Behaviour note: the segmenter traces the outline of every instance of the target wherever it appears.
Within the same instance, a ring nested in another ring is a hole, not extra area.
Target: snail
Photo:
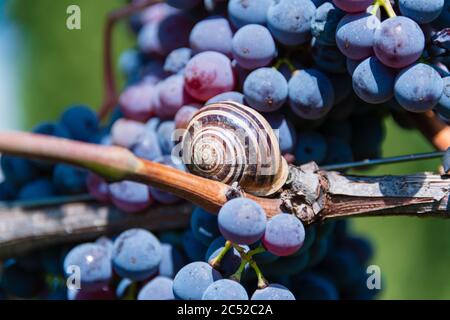
[[[288,166],[280,151],[278,140],[270,125],[261,114],[251,108],[235,102],[226,101],[207,105],[199,110],[193,117],[189,123],[182,139],[182,159],[187,169],[192,173],[196,175],[225,183],[229,185],[236,183],[246,192],[259,196],[269,196],[280,190],[287,180],[288,172]]]

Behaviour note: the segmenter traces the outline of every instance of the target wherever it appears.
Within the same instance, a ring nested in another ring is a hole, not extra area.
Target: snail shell
[[[288,174],[288,167],[286,161],[281,155],[277,137],[264,117],[254,110],[246,106],[233,102],[226,101],[208,105],[199,110],[192,118],[183,136],[182,149],[183,162],[191,173],[231,185],[236,181],[245,192],[260,196],[266,196],[277,192],[286,182]]]

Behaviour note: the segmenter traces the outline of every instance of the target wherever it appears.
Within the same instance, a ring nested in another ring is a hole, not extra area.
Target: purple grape
[[[438,104],[443,92],[444,87],[444,83],[438,72],[431,67],[425,64],[420,63],[411,66],[401,71],[395,81],[395,85],[394,89],[397,102],[408,111],[413,112],[424,112],[431,109]]]
[[[206,252],[208,248],[201,242],[195,238],[191,230],[187,230],[183,233],[182,238],[182,244],[184,251],[186,255],[189,259],[191,261],[200,261],[204,259]]]
[[[156,200],[157,202],[165,204],[172,204],[180,201],[180,198],[168,192],[162,191],[158,189],[153,187],[149,187],[150,193],[152,198]],[[175,163],[173,158],[171,157],[173,156],[166,155],[153,160],[154,162],[166,165],[177,169],[181,171],[185,171],[185,170],[184,166],[180,163]]]
[[[131,181],[122,181],[120,182],[116,182],[109,185],[109,191],[111,200],[114,205],[118,208],[126,212],[133,213],[142,211],[148,208],[154,201],[151,196],[147,185]]]
[[[162,276],[158,276],[150,281],[138,292],[137,300],[175,300],[173,292],[173,280],[169,278]]]
[[[223,279],[214,282],[210,285],[208,287],[203,294],[202,300],[249,300],[248,295],[245,289],[242,285],[235,281],[227,279]]]
[[[175,129],[175,122],[173,121],[164,121],[158,126],[157,131],[157,135],[159,142],[160,147],[163,154],[164,155],[170,155],[175,145],[175,140],[174,142],[173,136]]]
[[[58,193],[63,194],[78,194],[82,193],[86,191],[86,185],[87,171],[83,169],[68,165],[64,164],[57,164],[54,169],[53,174],[52,181]]]
[[[368,7],[372,5],[373,1],[371,0],[332,0],[334,4],[342,10],[351,13],[355,13],[365,11]]]
[[[159,240],[150,232],[145,229],[130,229],[120,234],[115,240],[112,255],[112,261],[114,269],[120,276],[136,281],[142,281],[157,273],[159,265],[162,259],[162,250]]]
[[[218,271],[225,277],[229,277],[235,273],[238,269],[242,261],[240,254],[235,248],[231,248],[225,255],[222,259],[218,267]],[[222,237],[219,237],[212,242],[208,248],[206,254],[206,261],[210,262],[219,255],[224,248],[226,240]],[[246,252],[250,249],[246,246],[242,246]],[[248,270],[248,265],[246,267]]]
[[[398,4],[400,11],[402,15],[410,18],[420,24],[424,24],[429,23],[437,19],[443,10],[445,1],[443,0],[399,0]]]
[[[164,65],[164,71],[175,74],[181,72],[192,57],[192,50],[189,48],[180,48],[173,50],[166,58]]]
[[[279,214],[268,220],[262,242],[268,251],[278,256],[288,256],[293,254],[299,250],[302,246],[305,238],[305,231],[302,223],[298,218],[291,214]]]
[[[190,223],[191,229],[195,237],[200,241],[206,245],[208,245],[216,238],[221,234],[218,227],[217,216],[208,212],[203,209],[199,207],[195,207],[193,211],[191,216]]]
[[[106,236],[102,236],[97,239],[96,239],[95,243],[100,245],[106,249],[110,257],[112,257],[113,245],[114,247],[113,241],[107,237]]]
[[[281,285],[277,284],[270,284],[269,286],[263,289],[259,289],[255,291],[251,298],[251,300],[295,300],[294,296],[289,289]]]
[[[231,50],[233,33],[229,24],[228,20],[219,16],[212,16],[197,23],[192,30],[189,38],[190,46],[195,53],[207,51],[213,51],[222,53],[228,56],[231,56]]]
[[[325,45],[317,41],[313,40],[312,43],[312,57],[314,62],[318,69],[325,72],[335,74],[343,74],[347,72],[346,65],[346,57],[342,54],[337,46]]]
[[[295,129],[292,123],[284,116],[280,114],[275,113],[265,114],[264,116],[269,123],[272,128],[277,136],[279,141],[280,150],[282,154],[289,153],[293,152],[294,147],[296,143],[296,134]]]
[[[198,107],[191,104],[192,105],[186,105],[179,109],[175,116],[174,120],[176,129],[186,129],[189,123],[192,118],[198,111]]]
[[[56,195],[57,191],[54,186],[52,182],[46,178],[40,178],[30,182],[24,185],[19,191],[17,198],[19,200],[35,200],[43,198],[50,198]]]
[[[354,71],[356,68],[363,60],[354,60],[347,58],[346,61],[346,67],[348,72],[350,76],[352,76]]]
[[[218,220],[219,230],[226,239],[237,244],[251,244],[259,240],[263,236],[267,220],[265,211],[255,202],[249,199],[243,198],[237,198],[229,201],[219,210]]]
[[[98,201],[102,203],[108,203],[110,200],[109,188],[107,182],[101,177],[93,173],[89,172],[86,181],[87,188],[90,195],[92,196]]]
[[[424,34],[416,22],[406,17],[398,16],[383,21],[380,26],[380,27],[375,30],[373,46],[375,54],[382,63],[393,68],[403,68],[417,61],[421,55],[424,48],[425,42]]]
[[[437,112],[445,117],[450,117],[450,76],[446,76],[448,77],[443,78],[443,84],[444,88],[443,89],[443,93],[440,99],[438,104],[434,107]]]
[[[158,99],[157,92],[155,86],[151,84],[145,82],[133,85],[125,89],[119,98],[119,104],[122,112],[126,118],[137,121],[141,122],[145,122],[151,117],[152,117],[155,111],[155,100]]]
[[[150,130],[146,130],[138,139],[135,145],[131,149],[134,154],[139,157],[145,159],[152,161],[162,156],[162,152],[160,147],[158,138],[155,132]]]
[[[159,275],[171,278],[173,278],[175,275],[186,263],[184,256],[180,253],[178,249],[171,244],[161,243],[162,253],[162,259],[159,265]]]
[[[231,22],[236,28],[240,28],[246,25],[251,24],[256,24],[265,25],[267,20],[267,11],[271,3],[271,0],[230,0],[228,3],[228,15]]]
[[[145,125],[139,122],[131,120],[123,119],[118,119],[113,125],[111,129],[111,139],[113,144],[121,146],[127,148],[129,148],[136,144],[141,135],[146,131]]]
[[[235,102],[242,104],[244,104],[244,96],[242,93],[235,91],[231,91],[229,92],[225,92],[215,96],[208,100],[204,105],[208,104],[226,101],[230,101]]]
[[[325,2],[319,6],[315,12],[314,16],[311,23],[311,31],[316,40],[317,41],[326,45],[336,45],[336,29],[339,22],[341,20],[345,13],[341,10],[335,7],[331,2]]]
[[[185,90],[193,97],[201,101],[205,101],[221,93],[234,90],[235,84],[235,79],[233,70],[231,65],[231,61],[224,55],[220,53],[211,51],[207,51],[198,54],[191,59],[188,63],[185,70]]]
[[[155,111],[156,115],[161,119],[173,119],[176,113],[182,106],[194,101],[185,90],[184,87],[184,76],[176,74],[169,77],[160,83],[158,84],[159,104],[156,106]]]
[[[181,11],[180,10],[173,7],[164,2],[160,3],[156,3],[151,6],[146,8],[141,12],[140,17],[142,24],[153,23],[158,23],[165,19],[167,17],[172,14],[178,13]]]
[[[173,291],[176,298],[182,300],[201,300],[202,297],[207,288],[214,282],[222,278],[219,272],[215,270],[208,264],[204,262],[194,262],[187,265],[180,270],[175,277],[173,283]]]
[[[373,51],[372,46],[373,46],[375,29],[380,23],[377,17],[369,13],[365,13],[348,14],[343,17],[337,26],[336,37],[336,43],[342,53],[348,58],[355,60],[364,59],[372,55]]]
[[[255,24],[250,24],[239,29],[235,34],[232,41],[232,51],[234,59],[236,60],[241,67],[251,70],[269,65],[277,54],[276,46],[271,34],[267,28],[263,26]]]

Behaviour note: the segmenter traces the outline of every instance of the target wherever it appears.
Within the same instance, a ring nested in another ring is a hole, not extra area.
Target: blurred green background
[[[102,90],[102,37],[103,23],[107,12],[122,5],[124,0],[36,0],[13,0],[8,3],[8,16],[18,29],[17,43],[14,47],[13,60],[19,83],[17,95],[19,96],[15,112],[18,116],[16,127],[22,129],[29,129],[39,121],[56,119],[62,110],[69,104],[80,102],[98,108],[101,102]],[[447,276],[450,264],[450,221],[413,218],[394,218],[361,218],[352,220],[352,228],[358,233],[370,238],[375,246],[376,254],[372,263],[380,266],[384,282],[380,299],[450,299],[450,282]],[[400,129],[389,118],[386,122],[387,138],[384,144],[384,156],[389,156],[429,151],[433,148],[417,133]],[[423,161],[418,163],[384,166],[362,173],[367,174],[401,174],[436,170],[439,161]],[[133,45],[133,37],[123,22],[116,30],[114,38],[115,60],[123,49]],[[82,29],[70,31],[66,27],[66,8],[72,4],[80,5],[82,17]],[[0,69],[0,77],[9,78],[7,74],[2,75]],[[1,117],[7,116],[3,108]]]

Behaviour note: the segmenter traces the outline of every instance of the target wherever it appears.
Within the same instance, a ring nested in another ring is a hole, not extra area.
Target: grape
[[[224,55],[217,52],[207,51],[198,54],[191,59],[188,63],[185,70],[185,87],[188,93],[193,97],[201,101],[205,101],[221,93],[234,90],[235,80],[233,71],[230,60]]]
[[[347,58],[346,60],[346,64],[347,72],[352,76],[354,71],[357,67],[363,60],[354,60]]]
[[[275,38],[284,45],[293,46],[302,44],[308,41],[311,37],[311,22],[314,16],[315,10],[315,5],[309,0],[280,0],[272,3],[268,10],[267,19],[268,27]]]
[[[332,0],[335,5],[346,12],[353,13],[365,11],[373,2],[372,0]]]
[[[177,75],[173,75],[158,84],[159,102],[155,109],[155,112],[158,117],[162,119],[173,119],[176,113],[183,105],[188,104],[193,101],[193,100],[184,89],[184,79],[183,75]]]
[[[271,34],[267,28],[263,26],[255,24],[249,24],[239,29],[235,34],[232,40],[232,49],[233,57],[241,67],[251,70],[269,65],[270,63],[277,54],[276,46]]]
[[[149,120],[145,125],[146,130],[152,132],[156,132],[158,127],[161,123],[161,120],[159,118],[155,117],[150,119]]]
[[[293,294],[289,290],[289,289],[281,285],[277,284],[270,284],[269,286],[263,289],[259,289],[254,292],[251,298],[251,300],[295,300],[295,298]]]
[[[327,154],[325,158],[324,163],[329,164],[335,164],[351,162],[353,161],[353,154],[352,149],[350,143],[336,136],[332,136],[327,138]]]
[[[398,0],[399,8],[403,16],[409,17],[415,21],[420,24],[424,24],[429,23],[438,18],[444,7],[444,0]]]
[[[205,104],[217,103],[218,102],[229,101],[236,102],[242,104],[244,104],[244,96],[242,93],[235,91],[231,91],[229,92],[225,92],[213,97],[206,102]]]
[[[114,247],[113,241],[107,237],[106,236],[102,236],[96,240],[95,243],[100,245],[106,249],[109,256],[112,257],[113,245]]]
[[[230,0],[228,3],[228,12],[229,18],[231,22],[236,28],[240,28],[246,25],[251,24],[256,24],[265,25],[267,18],[267,11],[271,3],[271,0]]]
[[[287,256],[291,255],[300,249],[303,244],[305,237],[305,230],[300,220],[293,215],[289,214],[279,214],[268,220],[262,242],[268,251],[278,256]]]
[[[62,138],[70,139],[71,135],[65,125],[61,123],[56,123],[44,122],[34,127],[32,130],[33,133],[47,135]]]
[[[162,253],[162,259],[159,265],[159,275],[171,278],[173,278],[175,275],[186,263],[185,259],[179,251],[171,244],[161,243]]]
[[[109,190],[108,185],[104,179],[97,175],[93,173],[89,172],[87,178],[86,183],[89,194],[95,198],[98,201],[102,203],[108,203],[110,200]]]
[[[294,126],[286,117],[280,114],[275,113],[272,113],[264,115],[266,119],[275,133],[277,135],[281,153],[289,153],[293,152],[294,147],[296,143],[296,138],[297,138]]]
[[[154,23],[158,23],[165,19],[167,17],[172,14],[178,13],[181,11],[180,10],[173,7],[164,2],[160,3],[156,3],[144,9],[140,14],[140,19],[143,24]]]
[[[173,283],[173,291],[176,298],[183,300],[201,300],[202,297],[207,288],[214,282],[222,278],[219,272],[215,270],[208,264],[204,262],[194,262],[187,265],[180,270],[175,277]]]
[[[169,278],[161,276],[158,276],[147,283],[138,293],[137,300],[175,300],[173,292],[173,280]]]
[[[145,82],[130,86],[123,91],[119,98],[119,103],[122,113],[129,119],[141,122],[147,121],[155,112],[155,107],[156,103],[155,101],[158,97],[156,89],[154,85]]]
[[[0,182],[0,201],[10,201],[14,200],[17,194],[17,189],[15,185],[8,180],[7,180]]]
[[[432,22],[432,25],[439,30],[447,27],[450,26],[450,1],[446,0],[445,1],[443,9],[437,19]]]
[[[317,70],[313,69],[306,69],[295,72],[293,76],[289,81],[289,103],[292,110],[299,116],[306,119],[313,120],[319,119],[327,114],[331,108],[334,102],[334,91],[331,82],[324,74]]]
[[[64,260],[64,271],[69,277],[73,271],[71,266],[75,266],[79,268],[80,274],[80,280],[82,284],[88,285],[91,290],[102,286],[112,278],[112,266],[109,253],[105,247],[95,243],[85,243],[76,246],[69,251]]]
[[[35,200],[43,198],[48,198],[52,197],[56,195],[56,191],[54,186],[52,182],[46,178],[40,178],[24,185],[20,190],[17,196],[18,200]]]
[[[210,285],[208,287],[203,294],[202,300],[249,300],[247,293],[245,289],[242,285],[237,282],[230,280],[226,279],[222,279],[214,282]]]
[[[7,181],[16,186],[20,186],[32,181],[38,176],[38,172],[32,162],[26,159],[14,156],[6,155],[2,155],[0,160],[1,166],[2,171],[4,176]]]
[[[366,265],[373,255],[374,250],[370,242],[364,238],[351,236],[346,236],[340,244],[343,248],[347,248],[353,252],[361,265]]]
[[[197,23],[192,30],[189,38],[190,46],[195,53],[207,51],[214,51],[222,53],[228,56],[231,56],[231,47],[233,35],[230,24],[226,19],[219,16],[212,16]]]
[[[244,83],[243,92],[244,92],[245,100],[251,107],[261,112],[272,112],[281,108],[287,99],[288,93],[288,84],[283,75],[274,68],[259,68],[249,74]]]
[[[159,189],[153,187],[149,187],[151,197],[157,201],[157,202],[165,204],[171,204],[176,203],[180,201],[180,198],[179,198],[171,193],[159,190]],[[180,163],[175,163],[174,159],[170,156],[166,155],[153,160],[154,162],[166,165],[179,170],[181,171],[185,171],[185,170],[184,166]]]
[[[372,48],[374,40],[374,35],[376,26],[379,22],[377,18],[369,13],[358,13],[356,14],[348,14],[344,16],[337,26],[336,39],[336,43],[342,53],[347,57],[354,60],[364,59],[372,55],[373,50]]]
[[[164,121],[159,125],[157,130],[157,134],[159,141],[159,142],[163,155],[169,155],[173,152],[172,151],[175,146],[175,142],[173,139],[173,134],[175,130],[175,122],[173,121]]]
[[[336,31],[339,21],[344,17],[344,12],[329,2],[325,2],[319,6],[315,12],[314,16],[311,23],[311,31],[316,40],[317,41],[326,45],[336,45]]]
[[[380,104],[389,101],[394,95],[395,71],[384,65],[375,57],[369,57],[357,66],[353,73],[352,80],[355,93],[363,100],[372,104]]]
[[[86,188],[87,171],[79,168],[68,165],[63,164],[59,164],[55,166],[53,173],[53,183],[58,193],[63,194],[77,194],[85,192]]]
[[[208,245],[216,238],[221,234],[218,227],[217,216],[210,213],[199,207],[196,207],[192,213],[190,221],[191,229],[195,237],[200,241],[206,245]]]
[[[339,294],[337,289],[331,281],[317,273],[313,272],[309,272],[299,276],[299,277],[295,279],[295,285],[294,294],[297,300],[339,300]]]
[[[156,60],[151,60],[146,62],[142,67],[140,78],[140,80],[144,83],[151,85],[155,85],[162,80],[166,78],[169,74],[169,73],[164,70],[164,65],[162,61],[158,60],[154,59]],[[156,104],[157,102],[157,98],[155,102]],[[157,86],[156,89],[158,89]]]
[[[140,137],[146,130],[145,126],[141,123],[132,120],[122,119],[118,119],[114,124],[111,129],[111,137],[113,144],[121,146],[127,148],[129,148],[136,144],[136,143]]]
[[[45,281],[41,274],[27,271],[20,267],[14,260],[11,259],[6,261],[3,265],[3,269],[2,276],[0,282],[1,287],[8,293],[14,296],[21,298],[32,298],[38,295],[41,290],[45,287]]]
[[[159,140],[157,135],[154,131],[150,130],[146,130],[138,139],[135,144],[131,148],[132,152],[138,157],[152,161],[162,156],[162,151],[159,144]]]
[[[352,84],[352,79],[348,74],[342,73],[344,74],[340,74],[330,73],[332,74],[327,74],[327,76],[331,82],[332,84],[335,95],[334,104],[337,105],[344,101],[351,95],[353,91]]]
[[[425,64],[419,63],[401,71],[395,81],[394,91],[396,100],[402,107],[411,112],[423,112],[432,108],[437,105],[442,95],[444,86],[443,81],[439,74],[431,67]]]
[[[184,251],[189,259],[192,261],[199,261],[204,260],[205,255],[208,248],[205,245],[195,238],[191,230],[188,230],[183,233],[182,239],[182,243]]]
[[[139,229],[130,229],[120,234],[114,242],[114,246],[112,254],[112,261],[114,269],[121,277],[125,277],[135,281],[141,281],[155,274],[158,270],[159,265],[162,259],[162,249],[159,240],[150,232],[143,229]]]
[[[373,46],[375,54],[382,63],[393,68],[403,68],[415,62],[420,56],[424,48],[425,42],[424,34],[418,25],[412,20],[406,17],[399,16],[385,20],[381,23],[380,27],[375,30],[373,42]]]
[[[191,49],[189,48],[178,48],[169,53],[165,60],[164,67],[164,71],[175,74],[181,72],[185,67],[188,62],[191,58],[193,54]]]
[[[166,0],[167,4],[176,8],[184,9],[184,10],[193,8],[201,3],[201,0]]]
[[[280,258],[279,257],[273,254],[268,251],[263,252],[255,254],[252,258],[258,265],[270,264],[278,260]],[[257,248],[262,245],[261,241],[259,241],[255,243],[251,245],[250,246],[251,251],[252,250]]]
[[[238,251],[234,248],[231,248],[225,255],[220,262],[218,270],[224,277],[229,277],[235,273],[238,269],[242,261],[241,257]],[[212,242],[208,249],[206,253],[206,261],[211,263],[211,260],[217,257],[224,248],[225,243],[225,239],[221,237],[220,240],[216,240]],[[244,251],[248,252],[249,248],[246,246],[244,246]],[[248,264],[247,266],[248,270]]]
[[[335,46],[325,45],[317,41],[313,40],[312,45],[312,57],[317,67],[321,70],[325,72],[339,74],[346,73],[346,57],[340,52],[339,48]]]
[[[322,264],[319,269],[321,269],[328,276],[339,286],[345,286],[357,280],[358,278],[358,274],[357,272],[360,268],[360,264],[355,254],[346,248],[347,249],[336,249],[331,251],[325,258]]]
[[[174,118],[175,126],[176,129],[186,129],[193,116],[198,112],[198,107],[196,106],[190,105],[186,105],[179,109]]]
[[[119,68],[124,75],[128,78],[130,78],[134,76],[138,71],[140,67],[143,62],[143,58],[141,54],[138,50],[132,48],[127,50],[126,50],[120,55],[119,62]]]
[[[243,198],[236,198],[227,202],[219,211],[218,220],[219,230],[226,239],[238,244],[251,244],[259,240],[263,236],[266,225],[266,214],[262,208],[255,202],[249,199]]]
[[[443,168],[445,173],[448,173],[450,170],[450,147],[445,153],[443,159]]]
[[[312,131],[307,131],[299,133],[297,140],[297,144],[295,148],[295,156],[298,163],[301,164],[307,163],[311,161],[314,161],[319,164],[323,162],[325,159],[327,151],[327,143],[324,137],[320,133]]]
[[[443,93],[440,99],[438,104],[435,106],[435,110],[440,114],[446,117],[450,117],[450,76],[446,76],[448,77],[443,78]]]
[[[82,105],[77,106],[73,106],[64,111],[59,121],[68,129],[71,138],[78,140],[89,142],[93,141],[99,129],[99,120],[96,114],[89,107]]]
[[[139,183],[132,181],[126,181],[116,182],[109,185],[109,191],[112,203],[118,208],[126,212],[133,213],[142,211],[148,208],[154,201],[150,195],[149,188],[144,184]]]

